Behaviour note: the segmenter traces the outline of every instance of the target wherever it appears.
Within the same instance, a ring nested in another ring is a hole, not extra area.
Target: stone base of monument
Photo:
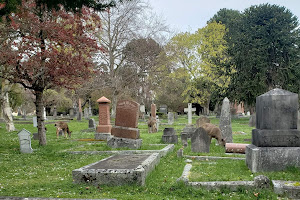
[[[155,167],[160,161],[160,157],[158,153],[151,154],[145,154],[123,155],[115,155],[104,159],[95,163],[73,170],[72,173],[74,183],[87,183],[95,185],[103,185],[101,184],[110,185],[125,185],[132,184],[141,185],[145,185],[145,181],[146,177]]]
[[[107,145],[112,148],[124,148],[135,149],[139,149],[141,147],[142,143],[142,139],[136,139],[122,138],[116,137],[112,137],[107,141]]]
[[[289,198],[294,199],[299,199],[300,197],[300,191],[299,182],[297,181],[286,181],[278,180],[274,180],[272,181],[274,188],[274,193],[281,195],[283,195]]]
[[[136,128],[124,127],[118,126],[114,126],[111,131],[111,134],[116,137],[121,137],[125,138],[124,137],[132,139],[136,139],[140,138],[140,134],[138,129]]]
[[[187,134],[187,137],[190,138],[191,138],[191,135],[195,132],[196,128],[192,125],[188,125],[184,128],[183,128],[182,132]]]
[[[100,140],[107,141],[113,137],[110,133],[95,133],[94,135],[96,140]]]
[[[255,172],[274,171],[279,171],[284,170],[291,166],[296,167],[300,167],[300,147],[258,147],[252,144],[246,146],[246,164],[251,171],[255,173]]]
[[[162,137],[162,141],[167,144],[177,144],[178,142],[178,136],[176,135],[163,135]]]

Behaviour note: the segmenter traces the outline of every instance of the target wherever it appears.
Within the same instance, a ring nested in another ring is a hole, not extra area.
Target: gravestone
[[[21,153],[32,153],[33,151],[33,149],[31,147],[31,133],[25,129],[22,129],[18,134],[20,146],[20,149]]]
[[[84,117],[85,119],[89,119],[89,112],[88,108],[84,108]]]
[[[151,118],[152,116],[155,120],[156,125],[156,129],[154,129],[152,133],[157,132],[158,132],[159,124],[158,125],[159,121],[157,118],[159,117],[156,115],[156,104],[153,104],[152,102],[151,107]]]
[[[80,121],[82,120],[82,112],[81,103],[81,99],[78,99],[78,107],[77,120]]]
[[[298,112],[297,114],[298,104],[298,94],[292,93],[288,91],[276,88],[256,98],[256,129],[252,129],[252,144],[246,147],[246,163],[248,167],[252,172],[269,171],[276,171],[285,170],[288,166],[300,167],[300,132],[297,128]]]
[[[174,128],[165,128],[163,132],[162,139],[163,142],[169,144],[177,144],[178,142],[178,136],[176,134],[176,130],[175,132]]]
[[[74,116],[74,108],[70,108],[72,109],[69,109],[69,112],[70,118],[74,118],[75,114]]]
[[[196,122],[196,127],[198,128],[202,126],[202,125],[206,123],[210,123],[210,119],[204,116],[200,117]]]
[[[256,114],[255,113],[251,115],[249,121],[249,126],[251,127],[255,127],[256,125]]]
[[[181,132],[181,141],[183,146],[186,147],[188,146],[188,134],[184,132]]]
[[[167,114],[167,105],[161,105],[159,109],[159,112],[165,114]]]
[[[156,116],[156,125],[157,133],[159,131],[159,127],[160,121],[158,116]]]
[[[56,106],[54,106],[53,111],[53,117],[56,118],[57,116],[57,110]]]
[[[37,127],[37,117],[35,116],[33,116],[33,126],[36,127]]]
[[[99,124],[97,127],[95,135],[95,139],[100,140],[106,140],[111,137],[111,131],[112,127],[110,123],[110,113],[109,108],[110,110],[110,105],[111,101],[105,97],[103,95],[102,97],[97,100],[97,101],[99,108]]]
[[[43,109],[43,119],[46,120],[47,120],[46,112],[46,108],[44,106]]]
[[[128,100],[122,100],[117,102],[116,113],[115,125],[112,129],[111,133],[116,138],[111,139],[115,142],[110,141],[114,144],[112,147],[117,149],[116,145],[119,145],[123,147],[123,144],[130,144],[130,149],[132,145],[135,148],[139,148],[142,141],[140,138],[140,135],[138,127],[139,108],[140,106],[137,102]],[[111,144],[108,140],[108,145]],[[132,143],[137,143],[133,145],[132,144]]]
[[[191,139],[191,148],[192,152],[193,152],[202,153],[200,152],[208,153],[210,149],[210,138],[206,131],[203,128],[199,127],[201,128],[197,128],[195,132],[192,134]]]
[[[89,118],[89,128],[92,129],[96,129],[96,127],[95,120],[91,118],[90,120]]]
[[[221,112],[220,120],[219,125],[222,134],[222,138],[224,138],[227,144],[228,143],[232,143],[233,139],[232,138],[232,132],[231,121],[230,104],[229,100],[226,96],[223,101]]]
[[[174,123],[174,113],[172,112],[168,112],[168,124],[171,125]]]

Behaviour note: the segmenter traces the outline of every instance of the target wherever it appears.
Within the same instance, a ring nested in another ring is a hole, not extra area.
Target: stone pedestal
[[[300,167],[300,147],[258,147],[254,145],[248,145],[246,148],[246,164],[247,166],[253,173],[267,171],[278,171],[285,170],[286,168],[291,166],[296,167]]]
[[[111,131],[111,134],[115,137],[119,137],[132,139],[136,139],[140,138],[140,134],[138,129],[136,128],[124,127],[118,126],[114,126]]]
[[[298,106],[298,95],[285,90],[276,88],[256,98],[256,129],[252,129],[252,144],[246,147],[246,163],[248,167],[252,172],[271,171],[277,171],[284,170],[291,166],[300,167],[300,131],[297,130],[297,124],[298,116],[297,112]]]
[[[110,111],[109,113],[110,103],[111,101],[105,97],[104,96],[97,100],[97,101],[99,105],[99,124],[96,129],[97,134],[98,133],[101,133],[110,134],[111,132],[112,127],[110,123]]]
[[[100,140],[107,141],[111,138],[114,137],[109,133],[95,133],[94,135],[96,140]]]
[[[139,149],[141,147],[142,143],[142,139],[133,139],[125,138],[113,137],[107,141],[107,145],[112,148],[124,148],[135,149]]]

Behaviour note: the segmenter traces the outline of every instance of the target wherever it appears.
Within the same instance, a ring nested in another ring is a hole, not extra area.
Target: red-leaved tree
[[[31,89],[36,97],[35,103],[38,125],[39,145],[46,145],[46,138],[44,121],[43,117],[43,104],[42,97],[45,89],[53,88],[58,86],[69,87],[73,87],[88,79],[92,72],[93,66],[92,55],[101,49],[93,37],[94,33],[100,29],[100,21],[99,16],[90,9],[83,7],[79,13],[68,12],[61,6],[59,10],[51,9],[47,9],[46,5],[30,0],[24,1],[18,11],[3,18],[0,27],[0,76],[12,82],[21,84],[26,88]]]

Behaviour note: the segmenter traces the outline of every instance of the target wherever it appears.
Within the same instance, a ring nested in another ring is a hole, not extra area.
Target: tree
[[[112,109],[111,115],[115,116],[116,105],[118,98],[123,95],[128,95],[128,90],[125,88],[135,88],[135,82],[134,81],[138,75],[134,70],[127,62],[125,52],[126,45],[134,39],[145,38],[150,38],[161,31],[160,27],[164,27],[158,20],[157,23],[149,23],[146,27],[144,20],[144,15],[149,8],[147,4],[140,0],[131,0],[117,5],[106,12],[101,12],[100,16],[103,21],[102,32],[99,31],[99,40],[105,50],[97,55],[98,60],[101,67],[101,72],[98,76],[102,83],[100,88],[111,91]],[[146,31],[151,29],[155,32]],[[134,85],[129,85],[133,83]]]
[[[299,91],[299,35],[299,24],[297,18],[287,9],[281,6],[266,4],[262,4],[257,6],[252,6],[244,11],[243,16],[239,25],[240,29],[233,50],[234,73],[232,75],[231,79],[230,92],[235,99],[246,102],[249,105],[254,104],[257,96],[273,88],[278,87],[296,92]]]
[[[74,13],[66,12],[64,8],[48,10],[46,5],[41,3],[37,4],[33,1],[23,1],[17,12],[9,15],[10,23],[6,21],[7,18],[3,19],[5,26],[2,24],[0,32],[0,46],[1,76],[13,83],[19,83],[25,87],[33,91],[36,98],[35,102],[38,125],[39,145],[46,145],[46,140],[44,120],[42,116],[43,108],[43,92],[47,89],[58,86],[73,87],[86,80],[92,72],[93,64],[91,57],[94,52],[99,50],[97,43],[91,36],[95,30],[99,30],[99,17],[86,7],[82,9],[82,13]]]

